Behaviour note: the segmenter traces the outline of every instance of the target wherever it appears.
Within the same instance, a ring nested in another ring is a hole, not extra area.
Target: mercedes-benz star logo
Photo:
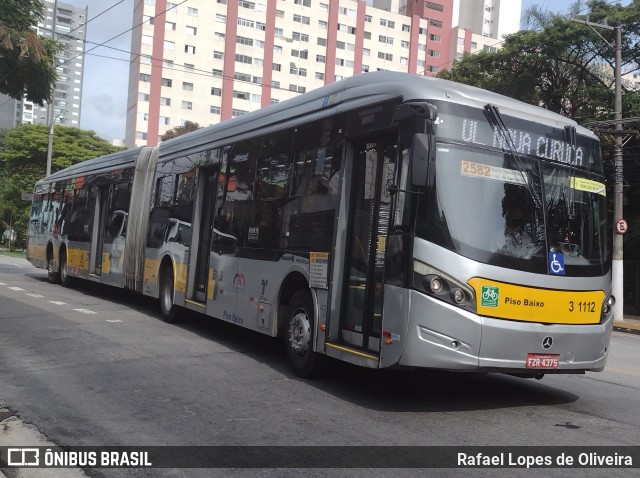
[[[545,349],[548,349],[552,347],[553,343],[553,341],[552,337],[548,336],[547,336],[543,339],[542,343],[542,347]]]

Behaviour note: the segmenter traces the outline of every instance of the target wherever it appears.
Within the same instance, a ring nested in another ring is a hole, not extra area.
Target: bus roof
[[[181,155],[209,149],[257,134],[264,134],[297,124],[303,116],[305,122],[324,117],[332,113],[351,110],[387,100],[398,98],[404,100],[440,100],[482,109],[489,103],[496,105],[504,115],[521,117],[557,128],[574,125],[578,134],[595,137],[591,131],[578,125],[574,120],[538,107],[486,90],[446,80],[399,72],[381,71],[360,74],[319,88],[294,98],[262,108],[253,112],[212,125],[163,142],[159,146],[159,162]],[[136,160],[140,147],[85,161],[55,173],[39,182],[44,183],[88,173],[116,169]]]
[[[489,103],[496,105],[503,114],[527,119],[558,128],[574,125],[579,134],[596,137],[591,131],[578,125],[574,120],[541,108],[492,92],[471,86],[436,78],[398,72],[382,71],[360,74],[319,88],[299,96],[211,126],[200,129],[160,143],[160,158],[170,159],[176,155],[210,149],[229,142],[231,138],[241,139],[258,133],[265,133],[284,128],[296,122],[302,115],[309,121],[328,115],[332,112],[345,111],[396,98],[406,100],[440,100],[482,109]]]
[[[57,181],[58,180],[76,177],[87,174],[118,169],[128,165],[134,165],[139,152],[142,148],[139,147],[121,151],[91,159],[75,164],[62,170],[58,171],[43,179],[37,182],[37,184],[44,184]]]

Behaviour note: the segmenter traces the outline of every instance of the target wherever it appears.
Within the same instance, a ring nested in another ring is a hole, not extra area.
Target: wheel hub
[[[303,310],[299,310],[290,320],[289,329],[289,339],[290,345],[294,352],[300,355],[304,355],[309,351],[310,333],[310,322],[308,316]]]

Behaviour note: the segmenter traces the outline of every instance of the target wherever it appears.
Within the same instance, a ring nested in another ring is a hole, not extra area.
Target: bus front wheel
[[[161,314],[163,320],[168,323],[174,323],[178,321],[177,307],[174,303],[174,284],[173,271],[171,267],[165,267],[162,271],[160,279],[160,289],[159,294]]]
[[[295,293],[290,300],[287,310],[287,321],[286,348],[287,356],[295,374],[300,377],[311,377],[318,373],[320,365],[320,356],[313,350],[314,328],[315,321],[314,314],[314,309],[310,292],[301,290]]]

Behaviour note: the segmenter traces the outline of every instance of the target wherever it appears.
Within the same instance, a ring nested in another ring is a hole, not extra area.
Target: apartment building
[[[156,145],[164,132],[191,120],[205,126],[247,113],[352,75],[378,70],[390,70],[431,75],[446,67],[455,59],[458,29],[454,27],[454,4],[460,0],[408,0],[310,0],[192,0],[182,5],[164,0],[135,0],[125,140],[127,146]],[[471,52],[472,40],[467,45]]]
[[[53,94],[54,108],[53,112],[55,123],[60,124],[79,127],[81,114],[82,85],[84,65],[84,43],[86,36],[85,25],[88,13],[87,8],[77,8],[72,5],[58,1],[45,0],[45,18],[38,23],[34,28],[40,35],[49,38],[54,38],[64,45],[64,49],[55,58],[58,77]],[[49,120],[47,103],[43,107],[26,100],[14,100],[4,95],[0,95],[0,102],[2,106],[0,110],[0,128],[12,128],[19,124],[48,124]]]

